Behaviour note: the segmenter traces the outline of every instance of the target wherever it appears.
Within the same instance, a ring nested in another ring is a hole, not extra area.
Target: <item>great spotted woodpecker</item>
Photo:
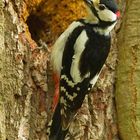
[[[111,43],[111,39],[110,32],[114,27],[120,14],[115,0],[83,0],[87,6],[88,12],[89,14],[87,18],[78,20],[73,22],[66,30],[57,40],[54,46],[52,53],[52,62],[54,71],[57,76],[55,77],[59,77],[59,84],[57,84],[59,87],[59,93],[60,91],[59,100],[56,107],[54,104],[55,110],[51,121],[48,126],[49,140],[64,140],[68,130],[71,122],[75,116],[78,110],[81,106],[86,94],[88,94],[93,86],[94,86],[97,80],[101,70],[105,62],[109,52]],[[58,95],[58,90],[57,93]]]

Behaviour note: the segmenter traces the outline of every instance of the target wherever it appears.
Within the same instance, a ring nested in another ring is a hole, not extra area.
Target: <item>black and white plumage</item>
[[[73,22],[66,30],[57,40],[54,46],[52,53],[52,60],[54,71],[59,74],[60,78],[60,85],[59,89],[60,93],[59,101],[56,108],[52,119],[49,125],[48,134],[49,132],[49,140],[64,140],[65,136],[67,133],[70,123],[73,119],[77,112],[77,111],[81,106],[86,94],[88,94],[93,86],[94,86],[98,78],[100,72],[105,62],[109,52],[111,43],[110,31],[114,28],[117,20],[117,15],[116,13],[118,10],[117,6],[114,0],[84,0],[87,5],[89,12],[89,16],[85,19],[78,20]]]

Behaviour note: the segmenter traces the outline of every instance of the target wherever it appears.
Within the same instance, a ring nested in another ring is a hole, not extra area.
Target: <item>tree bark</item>
[[[123,20],[122,26],[120,32],[118,36],[119,40],[118,41],[119,54],[118,61],[117,69],[116,94],[115,92],[116,98],[117,111],[119,130],[121,139],[124,140],[130,140],[134,139],[135,140],[139,140],[140,138],[140,86],[140,13],[140,2],[139,0],[135,0],[131,1],[132,0],[127,0],[126,3],[126,11]]]
[[[19,0],[13,1],[4,1],[0,0],[0,140],[17,140],[15,139],[23,140],[32,139],[30,140],[41,139],[45,139],[43,129],[45,125],[47,119],[45,99],[44,97],[46,92],[47,84],[44,89],[37,86],[34,81],[32,77],[32,67],[35,53],[34,49],[37,45],[33,40],[32,41],[28,32],[27,26],[24,20],[26,17],[25,11],[28,12],[25,6],[28,6],[24,2]],[[41,54],[38,50],[38,58],[36,58],[36,66]],[[40,78],[46,81],[46,76]],[[44,67],[46,68],[46,64]],[[39,67],[38,70],[39,72]]]
[[[50,119],[53,112],[51,110],[51,105],[53,93],[53,82],[51,76],[52,75],[51,66],[49,61],[49,57],[52,45],[58,37],[67,27],[73,20],[81,18],[86,15],[84,4],[82,1],[68,0],[28,0],[22,0],[4,1],[0,0],[0,77],[0,139],[5,140],[47,140],[46,129],[46,124]],[[117,54],[116,40],[115,32],[111,32],[114,39],[112,39],[112,48],[110,54],[97,83],[91,94],[87,95],[82,107],[78,112],[78,114],[70,127],[70,132],[76,140],[118,140],[118,136],[116,120],[116,112],[114,102],[114,96],[115,70]]]

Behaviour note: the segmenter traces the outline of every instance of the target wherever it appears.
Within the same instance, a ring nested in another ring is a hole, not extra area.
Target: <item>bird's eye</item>
[[[99,7],[100,10],[103,10],[107,7],[103,4],[100,4]]]

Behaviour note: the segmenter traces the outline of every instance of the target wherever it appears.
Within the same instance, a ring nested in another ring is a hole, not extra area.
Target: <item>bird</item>
[[[88,13],[87,17],[72,22],[68,27],[60,36],[56,41],[53,47],[51,55],[51,60],[53,68],[55,82],[56,84],[56,94],[54,98],[53,113],[52,119],[48,125],[47,133],[48,133],[49,140],[64,140],[69,130],[70,125],[77,113],[81,106],[86,95],[90,93],[91,90],[94,86],[101,72],[103,66],[106,60],[110,50],[111,44],[111,35],[110,33],[116,24],[118,19],[120,16],[120,12],[118,8],[117,2],[114,0],[83,0],[86,6]]]

